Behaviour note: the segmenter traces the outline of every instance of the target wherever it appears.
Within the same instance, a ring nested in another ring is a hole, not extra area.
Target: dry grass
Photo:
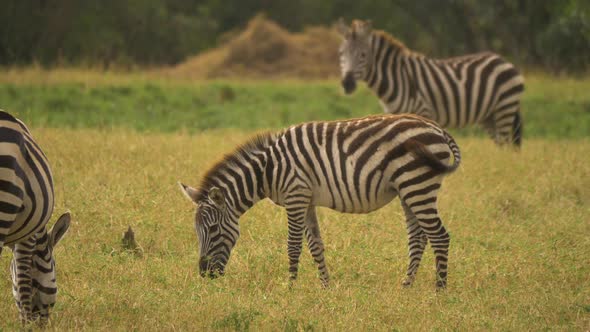
[[[166,77],[180,78],[201,79],[236,77],[259,78],[311,78],[318,79],[339,77],[338,57],[337,53],[340,42],[340,38],[335,30],[323,27],[315,27],[307,28],[303,33],[291,33],[284,29],[274,22],[260,15],[253,18],[244,30],[227,37],[225,42],[216,48],[197,55],[170,69],[161,72]]]
[[[80,83],[89,86],[101,85],[126,84],[133,83],[139,81],[145,81],[149,78],[153,78],[149,71],[135,72],[127,72],[103,71],[91,68],[66,67],[62,68],[47,69],[37,65],[36,66],[3,68],[0,72],[0,84],[25,85],[51,85],[67,83]]]
[[[178,191],[176,180],[196,185],[201,174],[224,152],[230,150],[251,135],[240,131],[216,131],[193,136],[178,134],[139,134],[128,131],[101,131],[33,128],[33,133],[51,159],[56,181],[57,213],[69,208],[73,214],[73,225],[57,250],[60,293],[50,330],[393,330],[586,330],[590,328],[590,221],[590,140],[562,141],[527,140],[521,153],[499,149],[486,139],[459,138],[465,162],[460,170],[446,179],[441,195],[440,210],[451,235],[449,289],[435,293],[432,252],[428,250],[414,287],[406,290],[401,285],[406,263],[406,239],[402,212],[397,201],[369,215],[345,215],[322,209],[319,214],[333,283],[330,289],[322,290],[309,252],[303,253],[300,280],[290,289],[288,285],[285,211],[264,200],[241,219],[241,236],[224,277],[215,280],[201,279],[197,272],[197,246],[192,224],[193,208]],[[1,329],[18,329],[17,312],[11,296],[8,270],[9,250],[0,259],[0,295]],[[144,253],[141,258],[121,248],[121,237],[130,224]]]

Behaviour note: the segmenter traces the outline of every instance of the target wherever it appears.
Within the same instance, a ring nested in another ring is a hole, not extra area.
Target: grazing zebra
[[[447,257],[450,238],[441,221],[437,209],[437,194],[445,174],[452,172],[459,166],[461,152],[452,137],[432,121],[413,115],[382,115],[344,121],[306,123],[293,126],[279,133],[261,135],[242,145],[210,169],[204,176],[198,189],[179,183],[186,196],[197,205],[195,223],[200,249],[199,267],[202,276],[223,274],[232,249],[239,236],[239,217],[259,200],[267,198],[286,208],[288,219],[288,244],[289,270],[292,280],[296,279],[303,238],[305,233],[312,256],[317,264],[323,285],[328,286],[329,275],[324,259],[324,248],[314,207],[320,206],[347,213],[367,213],[380,208],[399,195],[406,216],[410,254],[410,261],[404,285],[409,286],[413,281],[426,244],[429,239],[435,252],[438,288],[446,287]],[[448,166],[452,154],[455,162]]]
[[[47,158],[32,137],[27,127],[19,120],[0,109],[0,255],[4,246],[9,246],[13,251],[13,258],[10,265],[13,287],[13,293],[23,324],[37,320],[41,325],[47,322],[49,315],[49,309],[56,301],[57,289],[53,248],[66,232],[70,222],[70,213],[62,215],[51,230],[47,231],[46,225],[52,213],[54,204],[53,181]]]
[[[369,21],[354,20],[349,28],[341,19],[336,27],[344,39],[339,49],[342,85],[346,94],[352,93],[356,89],[356,80],[363,80],[374,91],[386,113],[414,113],[433,120],[443,127],[461,127],[472,124],[481,124],[498,145],[512,142],[517,147],[521,145],[522,131],[522,121],[519,108],[521,95],[524,90],[524,80],[515,67],[496,54],[487,52],[446,59],[433,59],[411,51],[400,42],[384,31],[373,31]]]

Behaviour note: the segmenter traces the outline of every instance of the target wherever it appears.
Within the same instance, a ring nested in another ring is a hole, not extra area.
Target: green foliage
[[[187,56],[211,46],[214,40],[213,34],[216,30],[216,23],[196,4],[189,5],[178,1],[140,0],[127,0],[83,1],[61,0],[47,2],[8,0],[0,14],[0,65],[25,64],[37,61],[44,65],[69,64],[90,64],[108,67],[113,64],[130,66],[136,64],[166,64],[179,62]]]
[[[212,325],[213,328],[223,330],[230,330],[240,332],[245,331],[249,331],[252,322],[256,317],[261,315],[259,311],[246,312],[235,311],[219,320],[214,322]]]
[[[291,31],[300,31],[311,25],[330,25],[340,17],[372,19],[375,27],[392,33],[412,48],[429,55],[441,57],[486,50],[495,51],[517,62],[576,72],[587,68],[590,57],[588,23],[590,15],[590,3],[586,0],[500,0],[496,1],[454,0],[397,0],[393,1],[377,0],[364,1],[350,0],[317,1],[309,0],[294,1],[220,0],[189,1],[175,0],[115,0],[91,1],[53,0],[55,1],[9,0],[3,2],[0,18],[0,65],[28,64],[35,62],[50,66],[69,64],[87,64],[108,67],[113,64],[121,66],[172,64],[216,45],[226,33],[243,28],[250,19],[261,12]]]
[[[580,75],[584,75],[590,67],[590,16],[585,15],[585,13],[576,11],[550,24],[548,28],[543,33],[538,36],[538,41],[540,48],[546,52],[543,61],[546,66],[556,72],[564,71]]]
[[[304,121],[362,116],[380,111],[377,101],[366,90],[362,98],[350,99],[342,97],[337,82],[310,84],[306,83],[280,84],[270,82],[248,83],[227,83],[221,82],[197,84],[173,85],[141,82],[129,85],[86,87],[80,84],[70,83],[50,86],[28,85],[0,85],[0,98],[3,102],[1,107],[20,116],[34,126],[69,127],[93,127],[97,128],[128,127],[144,131],[165,131],[185,130],[192,132],[215,128],[280,128],[290,124]]]
[[[0,83],[0,108],[18,115],[33,127],[46,126],[60,128],[130,128],[141,131],[160,132],[184,131],[193,133],[216,128],[265,129],[279,129],[295,123],[308,121],[341,119],[382,113],[382,109],[372,92],[362,86],[353,96],[343,96],[338,81],[316,82],[241,82],[222,81],[196,84],[182,83],[171,84],[155,81],[139,80],[117,84],[101,84],[90,86],[81,83],[67,82],[50,85]],[[539,78],[528,78],[522,106],[525,139],[535,137],[566,138],[588,137],[590,133],[590,80]],[[469,127],[461,130],[452,130],[455,135],[484,135],[478,127]]]

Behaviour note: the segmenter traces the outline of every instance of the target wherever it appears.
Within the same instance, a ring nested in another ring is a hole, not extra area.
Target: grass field
[[[527,136],[521,153],[495,147],[488,138],[460,134],[457,138],[463,152],[463,166],[445,181],[440,196],[440,211],[451,236],[449,288],[435,293],[433,255],[429,247],[415,284],[410,290],[401,288],[407,261],[405,226],[399,200],[369,215],[348,215],[320,208],[319,215],[332,282],[330,289],[322,290],[310,253],[303,252],[299,281],[289,288],[286,246],[287,227],[285,210],[267,201],[261,202],[241,218],[241,236],[222,279],[203,279],[197,274],[198,249],[193,227],[194,208],[181,194],[175,181],[196,185],[201,175],[221,156],[249,137],[255,128],[273,128],[301,120],[356,116],[381,111],[366,90],[352,98],[343,98],[333,82],[227,82],[203,83],[149,82],[142,77],[90,84],[72,78],[45,83],[7,81],[0,84],[0,108],[11,111],[32,124],[32,132],[52,162],[56,186],[56,215],[69,208],[74,218],[69,232],[56,250],[60,291],[50,330],[244,330],[312,331],[359,330],[589,330],[590,322],[590,150],[588,81],[530,79],[526,99]],[[18,313],[11,296],[8,266],[11,256],[8,249],[0,259],[0,330],[18,330]],[[122,234],[131,224],[144,254],[140,256],[121,248]],[[204,100],[201,109],[187,102],[193,98]],[[234,100],[223,96],[228,86],[234,93]]]
[[[82,128],[130,128],[141,131],[173,132],[184,131],[192,133],[214,128],[256,129],[261,128],[278,128],[305,121],[350,118],[383,112],[376,98],[362,83],[355,95],[344,97],[337,80],[316,82],[296,81],[232,81],[194,82],[161,79],[143,75],[118,75],[110,73],[102,75],[90,72],[53,72],[25,71],[0,75],[0,108],[17,115],[32,126]],[[590,137],[590,79],[580,80],[566,78],[560,79],[538,75],[527,78],[522,107],[525,137],[546,138],[571,138]],[[452,132],[456,135],[482,134],[479,130],[470,129]]]

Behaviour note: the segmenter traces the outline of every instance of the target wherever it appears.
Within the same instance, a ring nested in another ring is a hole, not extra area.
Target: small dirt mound
[[[165,71],[166,76],[196,79],[221,78],[303,78],[307,79],[314,78],[318,79],[335,77],[339,76],[338,57],[337,52],[340,42],[340,38],[335,30],[324,27],[307,28],[301,33],[290,33],[274,22],[267,19],[263,15],[258,15],[251,20],[242,32],[226,38],[226,42],[219,47],[190,58],[187,61]]]

